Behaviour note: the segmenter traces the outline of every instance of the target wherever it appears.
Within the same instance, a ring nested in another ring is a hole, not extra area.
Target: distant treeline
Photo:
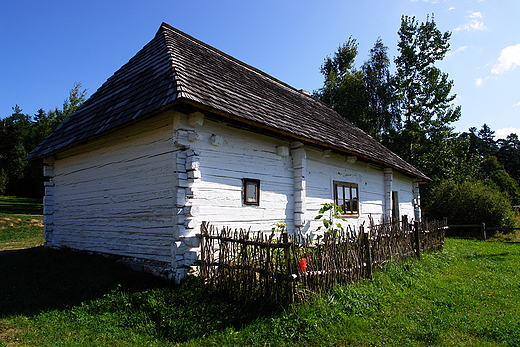
[[[23,113],[21,108],[16,104],[11,115],[0,120],[0,195],[9,195],[40,198],[43,196],[43,163],[39,161],[25,161],[24,159],[29,153],[34,148],[67,117],[75,111],[86,99],[86,90],[82,90],[81,84],[77,82],[70,92],[61,109],[56,108],[47,112],[41,109],[33,116]]]

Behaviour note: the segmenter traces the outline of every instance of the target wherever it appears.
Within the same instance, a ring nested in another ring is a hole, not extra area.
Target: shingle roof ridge
[[[290,137],[333,148],[391,166],[417,177],[428,179],[425,175],[361,130],[346,120],[328,105],[249,65],[163,22],[154,38],[143,47],[140,51],[118,70],[72,115],[31,152],[27,159],[39,158],[86,139],[97,136],[147,116],[152,116],[180,101],[227,116],[237,121],[259,126]]]
[[[312,96],[307,95],[294,87],[266,73],[261,70],[238,59],[196,38],[172,26],[167,23],[163,22],[157,33],[163,33],[165,29],[172,31],[179,35],[180,35],[198,45],[210,50],[226,59],[231,61],[236,64],[241,66],[255,73],[292,91],[312,98]],[[321,102],[320,100],[314,99],[317,101]],[[323,103],[324,105],[328,106],[327,104]]]
[[[157,35],[149,42],[111,76],[86,100],[84,104],[68,117],[48,136],[35,148],[31,151],[26,159],[37,158],[54,152],[71,144],[100,134],[136,120],[169,104],[177,98],[175,79],[170,73],[174,72],[171,62],[164,59],[169,56],[164,38]],[[135,86],[140,85],[141,92],[136,92]]]

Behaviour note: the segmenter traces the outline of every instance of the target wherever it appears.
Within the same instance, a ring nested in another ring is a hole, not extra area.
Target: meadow
[[[281,306],[266,306],[256,301],[238,302],[212,292],[195,278],[177,286],[146,274],[135,272],[113,258],[65,249],[57,250],[42,248],[43,234],[40,215],[19,208],[6,211],[0,203],[0,280],[0,346],[520,346],[520,243],[508,242],[447,239],[443,252],[425,254],[420,260],[413,259],[389,264],[375,273],[373,279],[334,288],[328,293],[312,294],[307,302]]]

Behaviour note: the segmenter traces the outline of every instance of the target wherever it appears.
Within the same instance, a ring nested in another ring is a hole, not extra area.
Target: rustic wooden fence
[[[520,230],[520,228],[510,227],[489,227],[483,222],[479,224],[450,225],[448,225],[448,229],[453,230],[468,230],[464,233],[460,233],[453,232],[450,236],[462,237],[471,238],[479,238],[485,240],[490,236],[492,236],[495,232],[499,231],[506,232],[512,232]]]
[[[335,232],[325,232],[321,237],[313,238],[302,235],[289,235],[284,232],[254,232],[245,229],[217,228],[206,222],[201,223],[201,259],[200,274],[207,283],[235,298],[241,299],[256,298],[272,301],[295,301],[303,299],[309,291],[319,291],[326,290],[336,284],[352,283],[362,278],[370,278],[374,267],[380,266],[389,261],[396,260],[411,256],[419,256],[423,252],[441,249],[444,242],[444,234],[446,226],[443,222],[421,223],[410,224],[406,220],[402,223],[371,224],[368,228],[359,227],[358,232],[350,228]]]

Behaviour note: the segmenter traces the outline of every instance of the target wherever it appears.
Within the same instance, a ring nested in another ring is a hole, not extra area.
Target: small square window
[[[243,203],[246,205],[254,205],[258,206],[260,201],[260,182],[259,180],[251,179],[243,179]]]
[[[347,216],[355,216],[359,215],[358,185],[354,183],[351,183],[334,181],[334,200],[335,204],[341,207],[342,211],[342,215]]]

